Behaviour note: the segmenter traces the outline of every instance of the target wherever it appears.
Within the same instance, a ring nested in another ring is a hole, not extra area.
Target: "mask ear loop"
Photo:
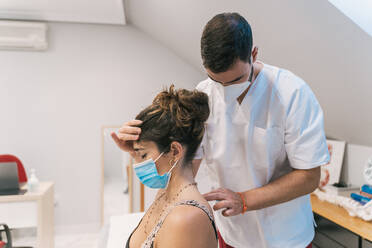
[[[168,173],[172,173],[171,172],[173,169],[177,164],[179,160],[177,160],[168,172]]]
[[[153,161],[155,162],[165,153],[163,152]]]
[[[173,169],[177,164],[179,160],[178,159],[167,173],[164,173],[169,175],[168,178],[168,180],[165,188],[166,190],[168,186],[172,175],[172,173],[171,173]]]

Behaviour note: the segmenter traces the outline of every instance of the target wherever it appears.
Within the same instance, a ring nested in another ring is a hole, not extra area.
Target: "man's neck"
[[[240,104],[241,104],[249,90],[253,83],[256,79],[258,75],[261,71],[263,67],[263,64],[260,62],[257,62],[253,63],[253,68],[252,66],[253,72],[252,81],[248,88],[240,95],[237,99],[239,103]]]

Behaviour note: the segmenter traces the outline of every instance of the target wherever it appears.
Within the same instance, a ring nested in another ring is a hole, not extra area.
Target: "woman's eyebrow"
[[[134,148],[134,151],[137,151],[144,150],[144,148]]]

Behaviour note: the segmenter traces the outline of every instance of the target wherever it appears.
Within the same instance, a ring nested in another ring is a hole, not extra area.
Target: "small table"
[[[37,191],[33,193],[27,192],[22,195],[12,195],[0,196],[0,218],[1,222],[6,224],[11,228],[20,228],[37,226],[37,248],[54,248],[54,182],[41,182]],[[27,189],[27,185],[23,185],[21,189]]]
[[[372,242],[372,222],[367,222],[359,218],[350,216],[345,209],[339,206],[323,201],[319,200],[317,196],[311,194],[311,200],[312,208],[313,212],[346,229],[357,235],[359,238],[359,247],[362,247],[362,239],[368,240],[368,241]]]

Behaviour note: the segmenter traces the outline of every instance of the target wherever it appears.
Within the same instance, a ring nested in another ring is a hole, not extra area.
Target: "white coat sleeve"
[[[293,94],[287,108],[286,113],[285,133],[284,136],[286,152],[291,166],[296,169],[309,169],[317,167],[324,164],[327,164],[330,158],[328,151],[324,129],[323,111],[315,96],[309,87],[305,84]]]

